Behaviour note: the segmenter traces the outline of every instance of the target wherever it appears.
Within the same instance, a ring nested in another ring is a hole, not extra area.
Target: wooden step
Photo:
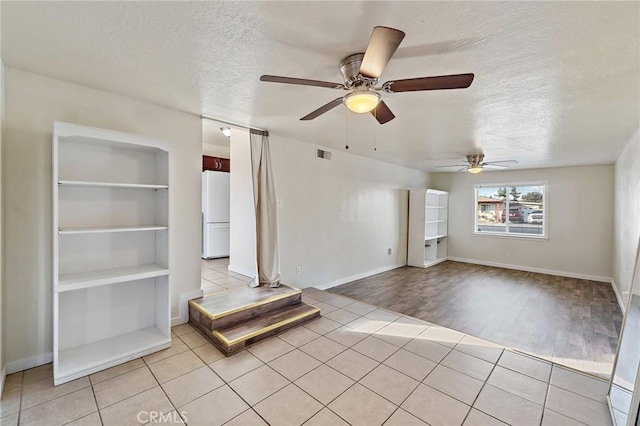
[[[210,334],[207,338],[226,355],[231,355],[254,343],[311,320],[320,316],[320,309],[316,307],[302,303],[284,307],[258,315],[248,320],[238,324],[214,330]]]
[[[247,287],[207,296],[189,301],[189,317],[192,324],[205,333],[209,333],[214,330],[245,322],[254,317],[267,312],[291,305],[300,304],[302,295],[300,290],[283,285],[277,288],[260,287],[254,288]]]

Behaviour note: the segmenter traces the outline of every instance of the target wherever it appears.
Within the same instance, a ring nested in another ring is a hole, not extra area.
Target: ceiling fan
[[[461,167],[457,172],[466,170],[470,173],[476,174],[481,172],[485,167],[492,168],[506,168],[509,166],[505,164],[518,164],[518,161],[514,160],[508,160],[488,162],[484,162],[484,154],[471,154],[466,156],[466,160],[467,164],[462,164],[446,165],[436,166],[436,168]]]
[[[394,54],[406,34],[396,29],[380,26],[376,26],[373,30],[367,47],[364,53],[357,53],[348,56],[340,62],[340,70],[345,83],[336,83],[314,80],[267,75],[260,76],[260,81],[321,87],[350,91],[346,95],[339,97],[301,118],[300,120],[312,120],[336,107],[343,102],[349,110],[358,113],[371,113],[380,124],[385,124],[396,117],[381,98],[380,92],[390,93],[465,88],[470,86],[474,78],[473,73],[426,77],[387,81],[380,86],[376,86],[381,75],[388,62]]]

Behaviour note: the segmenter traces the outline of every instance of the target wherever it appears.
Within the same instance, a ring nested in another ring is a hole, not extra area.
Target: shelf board
[[[168,185],[139,184],[127,183],[99,182],[86,181],[66,180],[59,180],[58,184],[62,186],[81,187],[108,188],[135,189],[168,189]]]
[[[448,207],[442,206],[435,206],[427,205],[426,208],[439,209],[445,209]]]
[[[446,234],[442,234],[440,235],[429,235],[425,236],[425,241],[427,241],[442,238],[447,237],[447,235]]]
[[[60,228],[58,231],[59,235],[79,234],[102,233],[131,232],[166,230],[169,228],[167,226],[157,225],[138,225],[134,226],[116,226],[94,227],[78,227]]]
[[[54,375],[55,386],[92,373],[130,360],[170,346],[172,340],[163,334],[155,325],[147,328],[105,339],[79,346],[62,350],[58,354],[57,370]]]
[[[445,261],[448,258],[444,257],[442,257],[434,260],[425,260],[424,263],[424,267],[426,268],[434,265]]]
[[[446,220],[427,220],[424,222],[428,224],[431,223],[444,223],[448,221]]]
[[[55,288],[55,292],[62,292],[113,284],[169,275],[169,269],[156,264],[149,264],[137,266],[117,268],[79,273],[61,275]]]

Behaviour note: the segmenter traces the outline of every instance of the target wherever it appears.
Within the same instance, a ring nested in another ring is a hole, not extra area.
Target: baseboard
[[[614,279],[612,277],[611,281],[611,285],[616,298],[620,308],[624,316],[625,310],[625,305],[623,301],[623,299],[620,294],[615,283]]]
[[[558,276],[595,281],[600,282],[611,283],[612,279],[611,277],[605,277],[581,274],[537,268],[528,267],[524,266],[507,264],[470,259],[454,257],[448,257],[448,260],[466,263],[476,264],[486,266],[496,267],[515,270]]]
[[[318,289],[324,290],[350,282],[356,280],[365,278],[384,272],[401,267],[406,266],[405,262],[397,264],[387,266],[373,270],[358,274],[343,278],[327,283],[313,286]]]
[[[246,276],[251,278],[255,277],[257,274],[256,270],[251,271],[243,269],[244,268],[236,267],[235,265],[229,264],[228,266],[228,270],[232,272]]]
[[[12,374],[21,371],[40,366],[46,364],[51,363],[53,359],[53,352],[48,352],[21,359],[11,362],[7,363],[6,368],[5,374]]]
[[[171,318],[171,327],[187,323],[189,321],[188,300],[202,297],[203,293],[202,288],[194,291],[185,293],[181,293],[179,296],[179,304],[178,306],[179,312],[178,316]]]

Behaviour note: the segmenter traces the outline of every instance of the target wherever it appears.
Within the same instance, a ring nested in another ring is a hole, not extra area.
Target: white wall
[[[625,304],[631,283],[640,234],[640,129],[631,139],[619,157],[615,165],[614,241],[613,250],[613,277],[616,288]]]
[[[408,187],[427,187],[427,175],[422,172],[331,149],[332,160],[316,159],[316,146],[271,135],[271,152],[277,196],[280,203],[278,215],[282,282],[301,288],[312,286],[328,287],[406,264],[408,204]],[[234,149],[235,141],[232,136],[232,174],[236,159]],[[392,248],[393,254],[387,255],[388,248]],[[300,273],[295,272],[299,265]]]
[[[473,176],[467,173],[439,173],[431,175],[434,188],[450,191],[449,206],[449,225],[448,256],[452,258],[465,259],[481,263],[554,274],[605,281],[610,280],[612,267],[614,170],[613,165],[520,170],[492,172],[484,171],[480,174]],[[473,185],[481,183],[502,183],[536,181],[548,180],[547,209],[544,216],[548,221],[548,240],[478,235],[473,235],[474,203]],[[507,256],[507,251],[511,251],[511,256]]]
[[[253,181],[249,131],[231,128],[231,137],[230,194],[230,256],[228,269],[234,272],[253,277],[257,274],[256,253],[256,233],[255,208],[253,194]]]
[[[52,269],[51,248],[51,186],[51,136],[54,120],[58,120],[161,138],[172,142],[171,166],[172,180],[172,202],[170,207],[172,235],[172,316],[179,315],[179,294],[196,293],[200,290],[201,167],[202,131],[199,117],[100,91],[12,69],[5,69],[5,114],[2,181],[4,196],[4,245],[8,248],[4,253],[5,313],[5,353],[9,370],[17,370],[48,362],[52,348],[51,273]]]
[[[3,205],[2,188],[2,131],[0,130],[0,394],[1,396],[3,388],[6,374],[4,350],[4,321],[5,309],[3,305],[4,299],[3,295],[4,291],[3,270],[3,261],[4,247],[2,243],[2,231],[3,227],[2,222],[2,209]],[[4,126],[4,65],[1,58],[1,47],[0,49],[0,129]],[[2,6],[0,1],[0,23]],[[1,38],[0,36],[0,47],[1,45]]]

